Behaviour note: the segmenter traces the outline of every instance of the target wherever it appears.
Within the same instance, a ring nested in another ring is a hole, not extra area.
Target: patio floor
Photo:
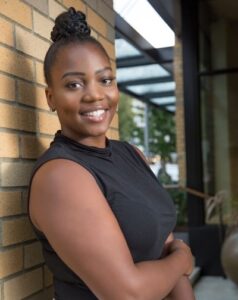
[[[229,280],[222,277],[205,276],[200,278],[198,282],[195,284],[194,288],[196,300],[238,300],[238,286]]]

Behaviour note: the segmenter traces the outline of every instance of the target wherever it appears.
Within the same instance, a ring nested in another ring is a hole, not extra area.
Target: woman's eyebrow
[[[71,71],[73,72],[68,72],[64,73],[62,77],[60,78],[62,79],[68,76],[76,76],[74,75],[81,76],[85,76],[86,74],[82,72],[81,72]]]
[[[83,72],[71,71],[73,72],[68,72],[64,73],[62,77],[60,78],[62,79],[68,76],[83,76],[87,75]],[[108,70],[112,71],[112,68],[108,66],[108,67],[103,68],[96,71],[95,74],[99,74],[100,73]]]

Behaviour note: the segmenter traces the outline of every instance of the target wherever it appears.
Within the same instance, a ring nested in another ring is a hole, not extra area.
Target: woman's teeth
[[[100,109],[96,110],[88,112],[81,113],[82,116],[90,121],[95,122],[99,122],[103,121],[106,116],[106,110],[104,109]]]
[[[83,115],[95,117],[99,117],[103,115],[105,111],[106,110],[101,109],[99,110],[97,110],[89,112],[83,113]]]

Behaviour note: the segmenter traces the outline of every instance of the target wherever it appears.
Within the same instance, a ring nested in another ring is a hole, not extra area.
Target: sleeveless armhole
[[[144,157],[141,155],[143,155],[142,153],[140,154],[138,150],[134,146],[129,143],[125,141],[123,143],[131,154],[136,158],[138,162],[144,166],[142,167],[145,167],[151,175],[156,181],[160,186],[162,186],[158,179],[151,169],[149,165],[146,161]]]

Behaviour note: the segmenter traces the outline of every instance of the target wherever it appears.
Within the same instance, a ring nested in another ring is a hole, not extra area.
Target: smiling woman
[[[127,143],[108,139],[106,133],[115,113],[118,101],[118,90],[108,56],[100,43],[90,36],[90,30],[82,13],[70,8],[68,12],[62,13],[57,19],[52,34],[53,43],[46,54],[44,70],[47,84],[46,95],[50,109],[56,110],[61,126],[49,148],[37,161],[31,178],[29,190],[29,214],[35,231],[42,244],[45,260],[53,274],[56,300],[91,300],[95,299],[112,300],[142,300],[162,299],[169,294],[172,299],[194,300],[186,275],[190,274],[192,269],[192,256],[189,248],[181,241],[173,240],[170,234],[175,225],[175,210],[172,202],[165,190],[163,189],[137,149]]]

